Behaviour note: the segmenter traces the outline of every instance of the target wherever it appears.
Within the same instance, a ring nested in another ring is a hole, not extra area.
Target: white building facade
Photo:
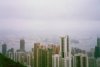
[[[70,43],[69,36],[64,36],[66,37],[61,37],[60,42],[60,53],[61,63],[61,67],[71,67],[71,50]]]

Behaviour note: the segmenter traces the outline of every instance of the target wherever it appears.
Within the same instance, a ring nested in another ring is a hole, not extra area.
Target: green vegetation
[[[17,62],[15,62],[12,60],[8,58],[1,54],[0,55],[0,67],[27,67]]]

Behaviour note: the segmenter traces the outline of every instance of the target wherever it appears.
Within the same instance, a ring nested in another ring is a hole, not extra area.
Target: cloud
[[[28,29],[35,30],[56,30],[61,31],[61,30],[65,31],[76,30],[95,30],[100,27],[98,22],[100,21],[100,7],[99,0],[8,0],[2,0],[0,3],[0,28],[2,29],[6,29],[23,30],[30,30]],[[23,29],[22,27],[23,25]]]
[[[100,19],[100,17],[99,19],[100,15],[100,7],[99,0],[66,0],[68,1],[64,0],[27,0],[29,1],[25,0],[12,0],[6,1],[8,0],[4,1],[2,0],[0,3],[0,17],[1,19],[4,18],[6,19],[7,18],[25,19],[42,19],[46,20],[47,18],[52,19],[59,19],[61,18],[73,20],[71,19],[86,19],[93,20],[91,19],[98,20]]]
[[[79,44],[80,42],[77,40],[73,39],[72,41],[71,39],[71,43],[75,44]]]
[[[37,36],[37,32],[35,31],[39,31],[38,34],[42,36],[42,34],[44,34],[43,37],[47,35],[48,36],[50,36],[46,34],[50,34],[52,33],[60,35],[61,34],[67,34],[67,33],[75,38],[76,39],[72,42],[80,45],[73,45],[78,47],[80,46],[82,48],[86,48],[87,45],[87,49],[90,48],[90,42],[91,42],[92,46],[91,47],[95,44],[94,40],[92,41],[89,41],[87,44],[87,39],[85,43],[81,40],[82,43],[81,44],[79,39],[76,38],[87,37],[96,37],[97,35],[100,36],[100,31],[99,33],[100,25],[100,0],[0,0],[0,34],[4,35],[3,37],[2,35],[3,39],[5,35],[5,37],[9,34],[11,35],[14,33],[10,32],[13,30],[15,35],[16,32],[15,31],[25,31],[22,35],[27,33],[29,34],[28,30],[29,31],[30,29],[33,33],[29,32],[32,34],[35,33]],[[21,32],[17,32],[21,37]],[[35,36],[32,35],[34,39]],[[52,40],[55,41],[55,40],[56,39]]]

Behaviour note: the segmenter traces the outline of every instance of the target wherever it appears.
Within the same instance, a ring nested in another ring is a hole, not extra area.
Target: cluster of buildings
[[[97,40],[97,45],[94,50],[92,48],[90,52],[86,52],[85,50],[82,50],[78,48],[74,48],[70,47],[70,40],[69,36],[63,36],[65,37],[60,37],[60,41],[59,45],[51,44],[46,45],[48,44],[36,43],[34,43],[34,46],[30,52],[26,52],[25,49],[25,40],[23,39],[20,40],[20,49],[19,49],[16,51],[15,52],[13,48],[12,48],[8,50],[7,49],[7,45],[5,44],[2,45],[2,54],[3,54],[8,57],[17,62],[19,62],[27,66],[28,67],[100,67],[100,40],[98,37]]]

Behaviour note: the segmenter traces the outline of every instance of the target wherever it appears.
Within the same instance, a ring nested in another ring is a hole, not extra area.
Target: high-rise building
[[[28,52],[26,56],[27,60],[26,61],[27,66],[29,67],[33,66],[30,64],[32,63],[31,58],[32,60],[31,53],[32,52]]]
[[[47,50],[45,46],[41,46],[39,50],[37,51],[39,51],[38,54],[38,67],[47,67]]]
[[[24,64],[26,60],[26,53],[22,51],[22,53],[20,50],[19,52],[15,52],[16,56],[15,54],[15,59],[16,61],[21,63]]]
[[[94,50],[95,52],[94,48],[91,48],[89,52],[88,51],[88,55],[89,57],[93,57],[94,59]]]
[[[75,54],[72,59],[72,64],[73,66],[71,67],[88,67],[88,56],[84,54],[78,53],[80,54]]]
[[[60,46],[60,50],[61,62],[62,66],[60,67],[71,67],[71,49],[69,43],[70,45],[69,36],[64,36],[66,37],[61,37]]]
[[[46,46],[39,43],[35,43],[34,46],[34,67],[52,67],[52,56],[53,52],[51,51],[53,51],[51,47]]]
[[[60,58],[59,54],[56,54],[52,56],[52,67],[60,67]]]
[[[14,60],[14,49],[12,48],[8,50],[7,53],[7,57],[12,58],[10,59]]]
[[[71,51],[70,52],[69,40],[69,36],[64,36],[66,37],[61,37],[60,46],[60,50],[61,58],[63,58],[70,57]]]
[[[38,52],[40,44],[41,43],[34,43],[34,50],[33,48],[34,52],[33,51],[34,59],[33,63],[34,61],[34,67],[38,67],[38,58],[39,60],[38,56]]]
[[[97,38],[97,46],[95,48],[95,53],[94,54],[96,59],[99,58],[100,58],[100,38]]]
[[[51,44],[48,46],[52,48],[53,54],[59,54],[60,49],[60,45]]]
[[[96,59],[92,57],[89,57],[88,60],[89,65],[88,63],[89,66],[87,67],[96,67]]]
[[[5,55],[6,55],[7,51],[7,46],[8,45],[4,44],[2,46],[2,54]]]
[[[100,38],[97,38],[97,46],[100,47]]]
[[[100,58],[97,58],[96,61],[96,67],[100,67]]]
[[[25,51],[25,41],[26,40],[22,39],[20,41],[20,49],[21,51]]]
[[[88,66],[89,65],[88,67],[96,67],[96,60],[94,56],[94,48],[91,48],[89,52],[87,53],[88,55],[88,64],[89,62]]]
[[[52,67],[52,61],[53,49],[48,47],[47,48],[47,67]]]

